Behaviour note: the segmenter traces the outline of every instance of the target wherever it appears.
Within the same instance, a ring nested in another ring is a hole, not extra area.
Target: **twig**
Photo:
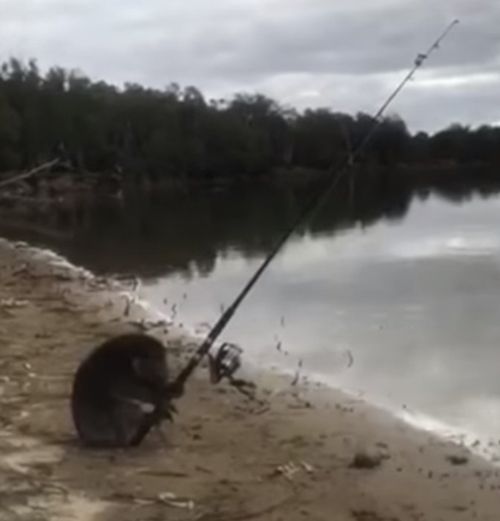
[[[283,506],[295,498],[292,496],[289,497],[262,509],[251,512],[244,512],[233,514],[229,512],[206,513],[196,518],[196,521],[245,521],[267,515]]]

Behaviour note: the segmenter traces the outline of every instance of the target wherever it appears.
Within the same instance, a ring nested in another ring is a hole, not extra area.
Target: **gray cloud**
[[[260,91],[297,106],[332,106],[335,110],[374,111],[412,63],[417,53],[424,50],[454,17],[462,19],[459,27],[430,59],[415,81],[393,107],[409,122],[411,128],[436,128],[457,120],[473,124],[500,120],[493,92],[499,92],[500,78],[495,74],[500,64],[500,4],[495,0],[358,0],[351,2],[324,0],[194,0],[190,2],[149,0],[140,3],[130,0],[72,0],[0,0],[0,56],[37,57],[43,67],[55,64],[79,68],[93,77],[115,82],[137,81],[160,88],[172,81],[198,86],[210,96],[226,96],[238,91]]]

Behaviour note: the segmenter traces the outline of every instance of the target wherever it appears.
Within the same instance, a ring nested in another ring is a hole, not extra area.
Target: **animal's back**
[[[165,350],[162,344],[153,338],[141,335],[127,334],[108,340],[89,354],[79,367],[75,375],[71,400],[71,405],[73,420],[80,437],[87,445],[100,446],[117,445],[117,423],[119,423],[127,438],[132,437],[145,413],[137,403],[155,403],[155,390],[166,378]],[[148,382],[148,374],[139,375],[133,361],[139,361],[139,369],[143,364],[147,371],[154,370],[155,374],[151,376],[152,382]]]

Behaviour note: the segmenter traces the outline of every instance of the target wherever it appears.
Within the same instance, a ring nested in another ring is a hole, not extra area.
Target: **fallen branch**
[[[0,181],[0,189],[4,187],[26,179],[32,177],[45,171],[49,170],[61,161],[59,159],[55,159],[38,166],[27,172],[23,173],[2,181]]]

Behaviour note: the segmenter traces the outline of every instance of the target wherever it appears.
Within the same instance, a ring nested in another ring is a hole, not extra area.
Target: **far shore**
[[[94,452],[79,446],[69,414],[69,395],[74,372],[87,352],[108,337],[126,331],[144,331],[164,341],[174,373],[194,346],[193,337],[135,299],[123,284],[94,277],[90,272],[73,266],[54,255],[23,244],[0,240],[0,337],[2,348],[0,380],[0,480],[0,520],[134,521],[167,519],[178,521],[312,520],[337,521],[498,521],[500,508],[500,469],[462,446],[415,428],[383,410],[339,391],[318,385],[292,386],[288,377],[243,368],[242,376],[256,380],[256,400],[251,401],[226,384],[210,385],[205,367],[200,369],[189,384],[187,395],[177,404],[180,412],[175,424],[162,427],[164,438],[154,431],[139,449]]]

